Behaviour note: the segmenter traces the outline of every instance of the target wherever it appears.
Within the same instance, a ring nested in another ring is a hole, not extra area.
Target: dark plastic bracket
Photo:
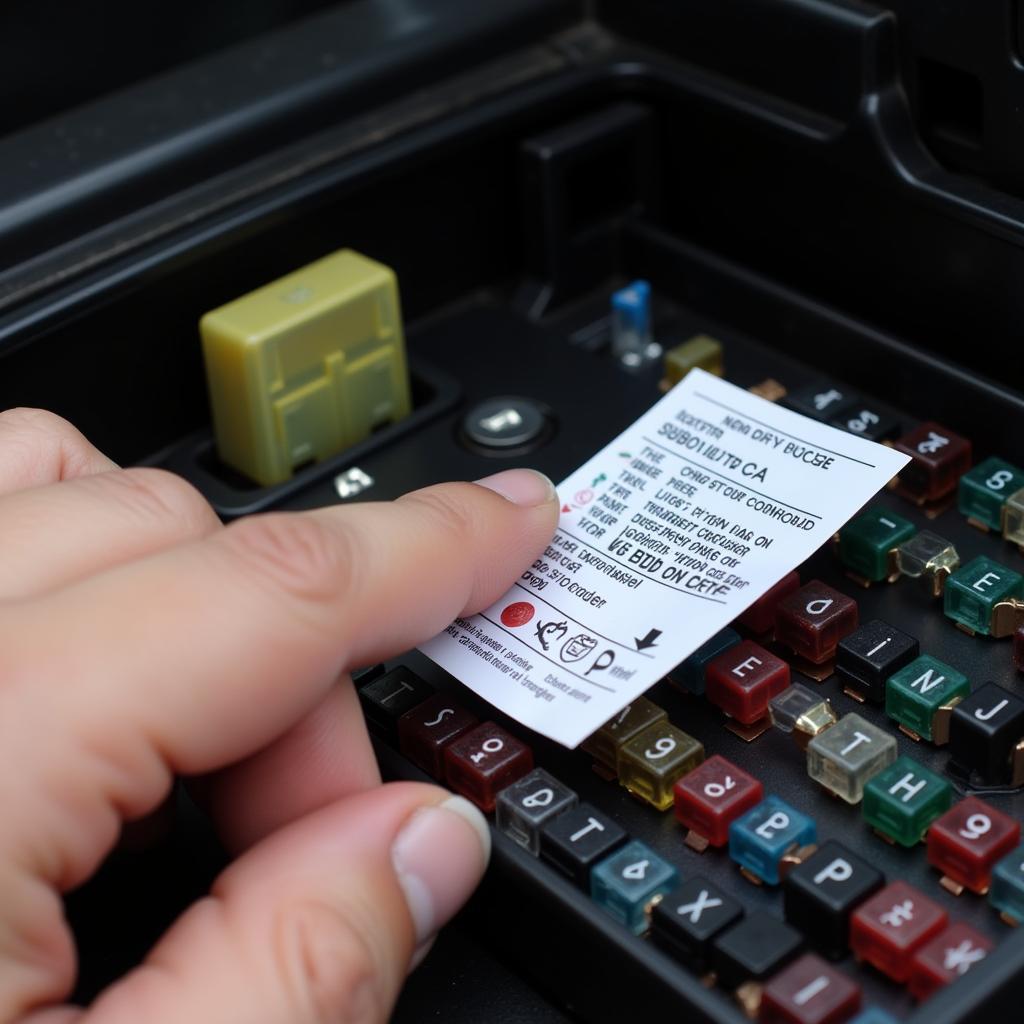
[[[414,410],[405,418],[381,429],[337,455],[299,470],[288,481],[269,487],[263,487],[251,482],[219,461],[213,436],[209,429],[199,430],[154,457],[150,462],[184,477],[202,493],[222,519],[229,520],[276,506],[319,481],[330,478],[355,465],[369,454],[396,442],[402,437],[422,427],[454,406],[461,398],[461,388],[453,378],[410,356],[410,373]]]
[[[644,212],[656,214],[659,192],[653,115],[646,106],[624,101],[525,141],[521,146],[522,204],[527,250],[527,281],[519,295],[520,306],[531,316],[540,316],[551,306],[589,290],[610,276],[616,264],[618,228],[624,216]]]

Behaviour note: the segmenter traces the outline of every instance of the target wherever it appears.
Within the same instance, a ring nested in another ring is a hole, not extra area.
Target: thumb
[[[490,836],[484,817],[468,802],[432,785],[397,783],[348,798],[297,821],[262,841],[230,866],[216,882],[209,897],[190,907],[139,967],[105,992],[75,1024],[177,1024],[189,1020],[254,1024],[369,1024],[387,1021],[413,954],[454,914],[479,881],[489,856]],[[37,1024],[48,1019],[45,1014],[22,1023]]]

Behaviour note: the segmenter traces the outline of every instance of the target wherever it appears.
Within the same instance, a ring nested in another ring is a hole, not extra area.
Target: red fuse
[[[819,580],[813,580],[780,601],[776,610],[776,639],[812,664],[820,665],[834,658],[838,642],[858,627],[858,609],[855,601]]]
[[[972,460],[972,443],[935,422],[926,422],[893,443],[895,449],[911,456],[911,462],[899,473],[897,491],[919,504],[936,501],[948,495],[957,487],[960,477],[970,468]]]
[[[477,718],[453,701],[446,694],[438,693],[402,716],[397,723],[399,747],[402,753],[436,780],[444,777],[443,753],[446,746],[477,724]]]
[[[855,956],[870,963],[895,981],[904,982],[908,979],[914,954],[947,925],[947,914],[941,907],[904,882],[896,881],[883,888],[858,908],[851,917],[850,932],[850,947]]]
[[[705,674],[707,699],[744,725],[748,725],[764,717],[767,713],[769,701],[790,685],[790,666],[751,640],[744,640],[708,663]]]
[[[992,869],[996,862],[1015,848],[1019,843],[1021,830],[1019,822],[978,798],[969,797],[960,801],[932,823],[927,833],[927,856],[929,863],[943,873],[943,885],[958,895],[964,888],[983,895],[988,891]]]
[[[728,843],[730,822],[763,800],[762,783],[719,755],[713,755],[674,784],[674,805],[676,818],[688,829],[686,844],[701,852],[708,846],[721,847]]]
[[[914,998],[922,1000],[969,971],[974,965],[982,961],[993,948],[991,940],[966,924],[954,923],[922,947],[914,956],[909,979],[909,989]]]
[[[493,722],[486,722],[467,733],[446,747],[444,754],[446,778],[449,785],[454,791],[468,798],[485,812],[490,812],[494,809],[497,793],[533,769],[533,757],[531,749]]]
[[[761,1024],[842,1024],[859,1009],[861,1002],[861,990],[857,984],[816,955],[812,953],[804,955],[772,978],[764,987],[758,1017]]]
[[[797,571],[792,571],[782,578],[738,617],[737,622],[759,637],[769,634],[774,628],[776,607],[781,599],[796,591],[800,586],[800,579]]]

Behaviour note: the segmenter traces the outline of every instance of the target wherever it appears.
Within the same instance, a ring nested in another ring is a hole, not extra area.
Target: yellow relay
[[[410,412],[410,391],[396,277],[391,268],[345,248],[203,315],[200,325],[217,447],[221,460],[264,486],[290,478],[296,467],[334,455],[368,436],[376,427],[400,419]]]

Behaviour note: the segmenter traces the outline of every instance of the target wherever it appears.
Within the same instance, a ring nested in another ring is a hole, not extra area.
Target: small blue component
[[[645,844],[639,841],[632,841],[596,865],[591,872],[591,898],[613,917],[638,935],[646,931],[649,923],[645,910],[654,897],[664,894],[679,886],[678,870],[660,857]]]
[[[1024,844],[997,862],[992,871],[988,899],[992,906],[998,911],[1019,922],[1024,920]]]
[[[846,1022],[848,1024],[899,1024],[899,1021],[889,1013],[876,1007],[867,1007],[855,1017]]]
[[[633,330],[640,338],[646,338],[650,329],[650,300],[651,288],[649,282],[642,280],[637,280],[613,293],[611,301],[613,313],[618,323]]]
[[[727,627],[717,633],[680,664],[670,675],[670,680],[696,695],[703,695],[705,691],[705,673],[707,664],[715,658],[740,642],[740,635],[734,630]]]
[[[729,825],[729,855],[742,867],[768,884],[777,885],[780,881],[779,865],[782,858],[792,848],[814,843],[816,839],[816,826],[813,820],[797,811],[776,796],[770,794],[765,800]]]
[[[611,339],[612,354],[627,368],[636,369],[648,364],[661,355],[661,349],[653,341],[651,333],[650,297],[651,291],[649,283],[639,279],[628,286],[613,293],[611,302],[612,308]]]

